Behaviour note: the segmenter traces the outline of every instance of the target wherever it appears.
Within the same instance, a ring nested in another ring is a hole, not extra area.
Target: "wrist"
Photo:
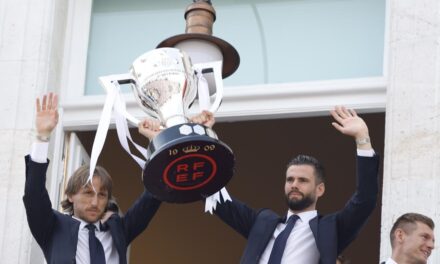
[[[360,150],[367,150],[372,149],[372,146],[370,138],[368,136],[366,137],[360,137],[355,139],[357,149]]]
[[[36,135],[36,140],[39,142],[49,142],[50,140],[50,134],[49,134],[40,133]]]
[[[368,136],[366,137],[358,137],[355,139],[356,145],[360,146],[370,144],[371,142],[370,138]]]

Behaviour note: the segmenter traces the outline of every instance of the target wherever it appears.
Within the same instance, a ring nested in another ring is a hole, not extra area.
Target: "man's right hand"
[[[57,95],[53,93],[50,93],[43,96],[41,103],[39,98],[36,99],[36,127],[37,135],[39,136],[48,138],[53,130],[56,126],[58,122],[59,117],[57,108],[58,106],[58,99]]]
[[[138,124],[138,129],[139,133],[143,135],[149,139],[151,141],[155,136],[159,134],[161,130],[160,125],[161,125],[159,121],[154,119],[145,119]]]
[[[191,122],[203,125],[207,127],[212,128],[215,123],[215,119],[213,113],[205,110],[198,114],[196,115],[191,118],[190,119]]]
[[[330,111],[331,115],[332,115],[336,122],[332,122],[332,125],[339,131],[343,134],[353,137],[356,141],[358,149],[373,149],[370,140],[369,133],[367,125],[363,119],[357,115],[357,113],[352,109],[348,109],[342,106],[336,106],[334,110]],[[363,141],[362,144],[358,142]]]

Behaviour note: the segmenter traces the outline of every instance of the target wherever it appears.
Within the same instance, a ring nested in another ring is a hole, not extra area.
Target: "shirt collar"
[[[299,220],[301,220],[303,222],[308,222],[312,219],[317,216],[317,210],[313,210],[311,211],[307,211],[296,214],[297,215],[299,216]],[[287,215],[286,222],[292,214],[293,215],[295,214],[289,210],[287,214]]]
[[[74,216],[71,217],[79,221],[80,221],[80,230],[82,230],[86,225],[91,224],[81,219]],[[100,221],[96,221],[98,222],[92,223],[96,226],[96,230],[98,231],[101,231],[100,225]]]
[[[390,259],[389,257],[385,263],[388,264],[399,264],[395,261],[390,257]]]

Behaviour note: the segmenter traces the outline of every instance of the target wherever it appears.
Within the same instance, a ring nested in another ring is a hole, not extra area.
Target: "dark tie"
[[[95,231],[96,227],[94,224],[89,224],[85,227],[89,229],[89,243],[90,259],[90,263],[93,264],[105,264],[105,256],[102,244],[101,243],[95,235]]]
[[[272,249],[268,263],[269,264],[280,264],[283,255],[287,240],[296,222],[299,218],[297,215],[293,215],[288,218],[287,224],[284,230],[279,234],[275,240],[274,245]]]

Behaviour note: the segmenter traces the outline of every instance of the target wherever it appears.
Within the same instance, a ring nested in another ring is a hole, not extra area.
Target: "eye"
[[[425,241],[430,239],[430,236],[427,234],[422,234],[423,241],[424,239]]]
[[[93,191],[89,189],[86,189],[86,191],[85,189],[83,193],[87,195],[92,195],[93,193]]]

